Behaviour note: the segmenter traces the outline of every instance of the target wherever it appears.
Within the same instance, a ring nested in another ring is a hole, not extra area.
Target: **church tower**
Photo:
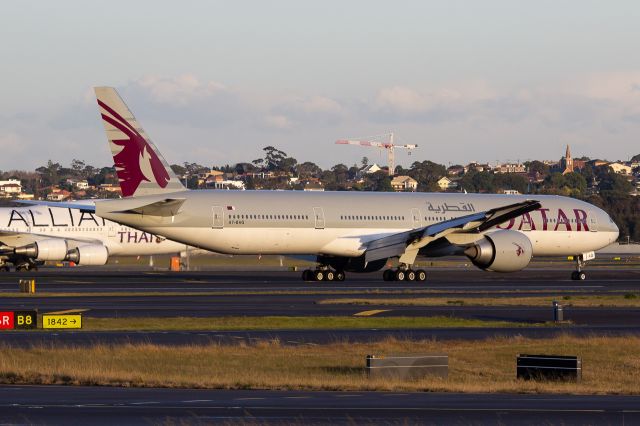
[[[568,173],[572,173],[574,170],[573,160],[571,156],[570,149],[569,145],[567,145],[564,163],[565,169],[564,167],[563,175]]]

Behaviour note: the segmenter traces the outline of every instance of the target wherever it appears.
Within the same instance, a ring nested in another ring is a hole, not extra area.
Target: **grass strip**
[[[186,331],[213,330],[225,331],[230,330],[298,330],[325,329],[329,330],[346,329],[394,329],[399,328],[406,329],[460,327],[505,327],[532,326],[528,323],[524,323],[501,321],[487,321],[438,316],[430,317],[350,317],[340,316],[310,317],[269,316],[265,317],[208,317],[204,318],[188,317],[144,318],[137,317],[127,318],[103,318],[83,317],[83,331],[155,331],[182,330]]]
[[[616,295],[571,295],[519,297],[457,297],[453,298],[447,297],[387,298],[340,298],[320,300],[318,304],[350,305],[361,306],[539,306],[550,307],[554,300],[565,306],[582,307],[640,307],[640,297],[634,293]]]
[[[58,384],[190,388],[328,390],[364,391],[369,390],[402,391],[545,393],[596,394],[640,394],[640,360],[631,354],[640,353],[640,337],[583,337],[561,336],[553,339],[495,338],[482,341],[403,341],[392,339],[374,343],[338,343],[316,346],[285,346],[276,341],[254,344],[187,346],[174,347],[145,344],[99,345],[91,347],[36,346],[29,348],[0,347],[0,384]],[[447,380],[431,378],[409,381],[389,379],[372,381],[366,377],[364,368],[366,354],[386,355],[397,353],[445,353],[449,355],[449,376]],[[515,356],[520,353],[533,353],[577,355],[583,359],[583,379],[580,383],[519,381],[515,379]]]

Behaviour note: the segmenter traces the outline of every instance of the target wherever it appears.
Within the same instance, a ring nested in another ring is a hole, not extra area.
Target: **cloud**
[[[362,151],[333,147],[333,141],[347,135],[381,134],[393,130],[404,143],[417,143],[421,148],[413,153],[411,160],[425,157],[439,162],[473,160],[494,161],[498,158],[550,158],[569,141],[579,153],[590,156],[623,158],[636,154],[635,141],[640,125],[640,73],[628,72],[606,73],[568,76],[564,79],[548,80],[542,84],[524,83],[512,86],[478,80],[426,85],[385,85],[357,94],[296,93],[241,90],[189,73],[173,76],[146,76],[116,87],[150,135],[166,152],[170,162],[195,161],[203,163],[244,161],[260,153],[261,146],[273,145],[301,160],[317,159],[323,167],[339,161],[350,163],[362,157]],[[55,110],[38,110],[27,113],[10,112],[0,117],[0,148],[10,154],[0,168],[44,164],[48,158],[66,164],[74,157],[99,165],[110,162],[92,90],[85,95],[87,103],[79,96],[57,106]],[[428,146],[434,149],[419,151]],[[209,160],[208,152],[215,153]]]
[[[348,109],[338,101],[329,97],[318,95],[312,95],[310,96],[288,96],[281,100],[275,99],[268,100],[266,105],[269,110],[269,115],[277,117],[284,116],[289,119],[287,127],[291,127],[295,122],[295,126],[311,127],[335,125],[345,118],[348,113]]]
[[[264,124],[268,127],[275,129],[282,130],[290,129],[292,127],[292,123],[290,119],[284,115],[267,115],[264,119]]]
[[[160,103],[175,104],[183,106],[192,101],[206,98],[226,90],[225,86],[215,81],[202,82],[193,74],[188,73],[175,77],[162,77],[154,75],[145,76],[137,82],[141,87],[147,90],[155,101]]]
[[[430,103],[426,96],[419,93],[415,90],[406,87],[397,86],[386,88],[381,89],[377,94],[374,101],[374,109],[400,114],[406,113],[411,114],[423,112],[428,108]]]

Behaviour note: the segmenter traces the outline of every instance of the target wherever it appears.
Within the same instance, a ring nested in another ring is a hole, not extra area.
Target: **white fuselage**
[[[102,244],[107,248],[109,255],[122,256],[153,255],[178,253],[186,249],[184,244],[169,240],[151,233],[135,229],[98,217],[92,213],[72,209],[42,206],[33,206],[22,208],[0,208],[0,240],[4,245],[19,246],[39,239],[54,238],[67,240],[69,249],[88,244]]]
[[[221,253],[240,254],[316,254],[334,256],[356,257],[363,254],[365,243],[382,237],[533,198],[541,202],[541,208],[503,224],[498,228],[515,230],[526,234],[531,241],[534,255],[572,255],[597,250],[614,242],[618,236],[618,228],[604,211],[590,204],[567,197],[537,195],[528,197],[509,195],[474,194],[410,193],[298,192],[294,191],[184,191],[167,194],[96,203],[98,215],[187,244]],[[174,216],[166,217],[121,213],[127,209],[169,198],[185,200]],[[464,236],[453,237],[465,245]]]

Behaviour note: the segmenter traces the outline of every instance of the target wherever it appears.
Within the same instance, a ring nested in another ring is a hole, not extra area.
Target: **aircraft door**
[[[224,212],[222,206],[213,206],[212,209],[212,220],[213,218],[212,228],[216,228],[219,229],[223,228],[224,224]]]
[[[325,227],[325,219],[323,209],[320,207],[313,207],[315,222],[315,229],[324,229]]]
[[[413,227],[413,229],[416,229],[422,227],[422,223],[421,216],[420,212],[418,208],[413,208],[411,211],[412,215]]]
[[[115,237],[116,237],[116,227],[117,225],[113,222],[107,221],[106,224],[108,233],[108,237],[112,238]]]
[[[590,211],[589,214],[589,230],[592,232],[597,232],[598,230],[597,216],[596,215],[593,211]]]

